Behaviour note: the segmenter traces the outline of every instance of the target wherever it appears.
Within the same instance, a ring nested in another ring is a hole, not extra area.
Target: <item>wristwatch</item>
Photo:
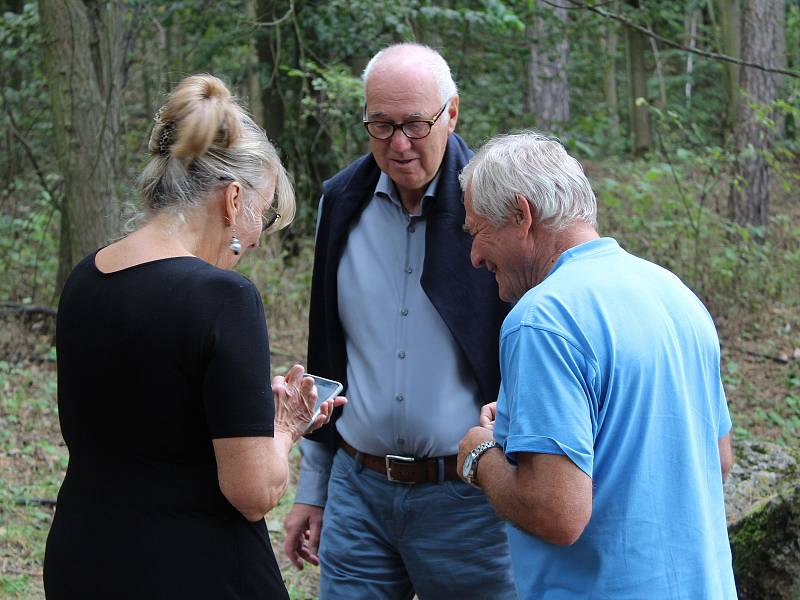
[[[475,487],[480,488],[480,487],[474,480],[477,470],[479,459],[483,453],[490,449],[499,446],[494,440],[490,440],[481,443],[466,456],[463,464],[462,473],[462,479],[467,483]]]

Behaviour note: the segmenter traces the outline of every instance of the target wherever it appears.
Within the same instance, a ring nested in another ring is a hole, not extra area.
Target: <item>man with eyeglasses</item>
[[[458,175],[473,153],[455,132],[460,100],[445,60],[434,50],[413,43],[388,47],[371,59],[365,70],[364,126],[370,137],[371,151],[326,182],[320,208],[311,298],[308,363],[310,372],[343,382],[350,403],[333,424],[303,443],[303,457],[295,504],[286,521],[286,553],[299,569],[305,561],[321,565],[320,599],[344,599],[457,598],[515,598],[507,540],[499,520],[480,491],[460,481],[455,467],[458,443],[464,431],[479,423],[481,406],[496,400],[499,383],[497,339],[508,305],[500,301],[493,276],[472,268],[469,258],[470,237],[461,229],[465,216]]]

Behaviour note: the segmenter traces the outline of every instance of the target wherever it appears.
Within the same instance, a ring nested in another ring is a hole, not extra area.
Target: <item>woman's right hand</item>
[[[306,376],[303,365],[296,364],[283,376],[276,376],[272,382],[272,389],[275,405],[275,430],[284,432],[290,436],[293,442],[298,440],[303,434],[317,429],[329,421],[334,408],[346,404],[346,398],[342,396],[324,402],[320,407],[320,413],[309,428],[309,422],[312,416],[317,398],[317,391],[313,378]]]

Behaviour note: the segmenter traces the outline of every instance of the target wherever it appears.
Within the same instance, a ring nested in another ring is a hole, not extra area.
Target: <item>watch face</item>
[[[465,479],[469,479],[470,473],[472,466],[474,454],[471,452],[466,455],[463,465],[462,472],[462,477]]]

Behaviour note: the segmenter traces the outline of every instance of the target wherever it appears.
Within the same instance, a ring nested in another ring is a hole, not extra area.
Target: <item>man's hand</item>
[[[460,477],[463,471],[463,466],[466,456],[480,444],[485,441],[489,441],[493,439],[493,433],[491,429],[481,426],[477,426],[470,429],[459,444],[459,451],[457,459],[457,472]]]
[[[318,550],[324,509],[318,506],[296,503],[287,516],[284,523],[285,533],[284,549],[291,562],[299,570],[303,570],[304,560],[314,565],[319,565]]]
[[[494,425],[496,418],[497,403],[496,401],[481,407],[480,416],[480,426],[492,430],[494,429]]]

